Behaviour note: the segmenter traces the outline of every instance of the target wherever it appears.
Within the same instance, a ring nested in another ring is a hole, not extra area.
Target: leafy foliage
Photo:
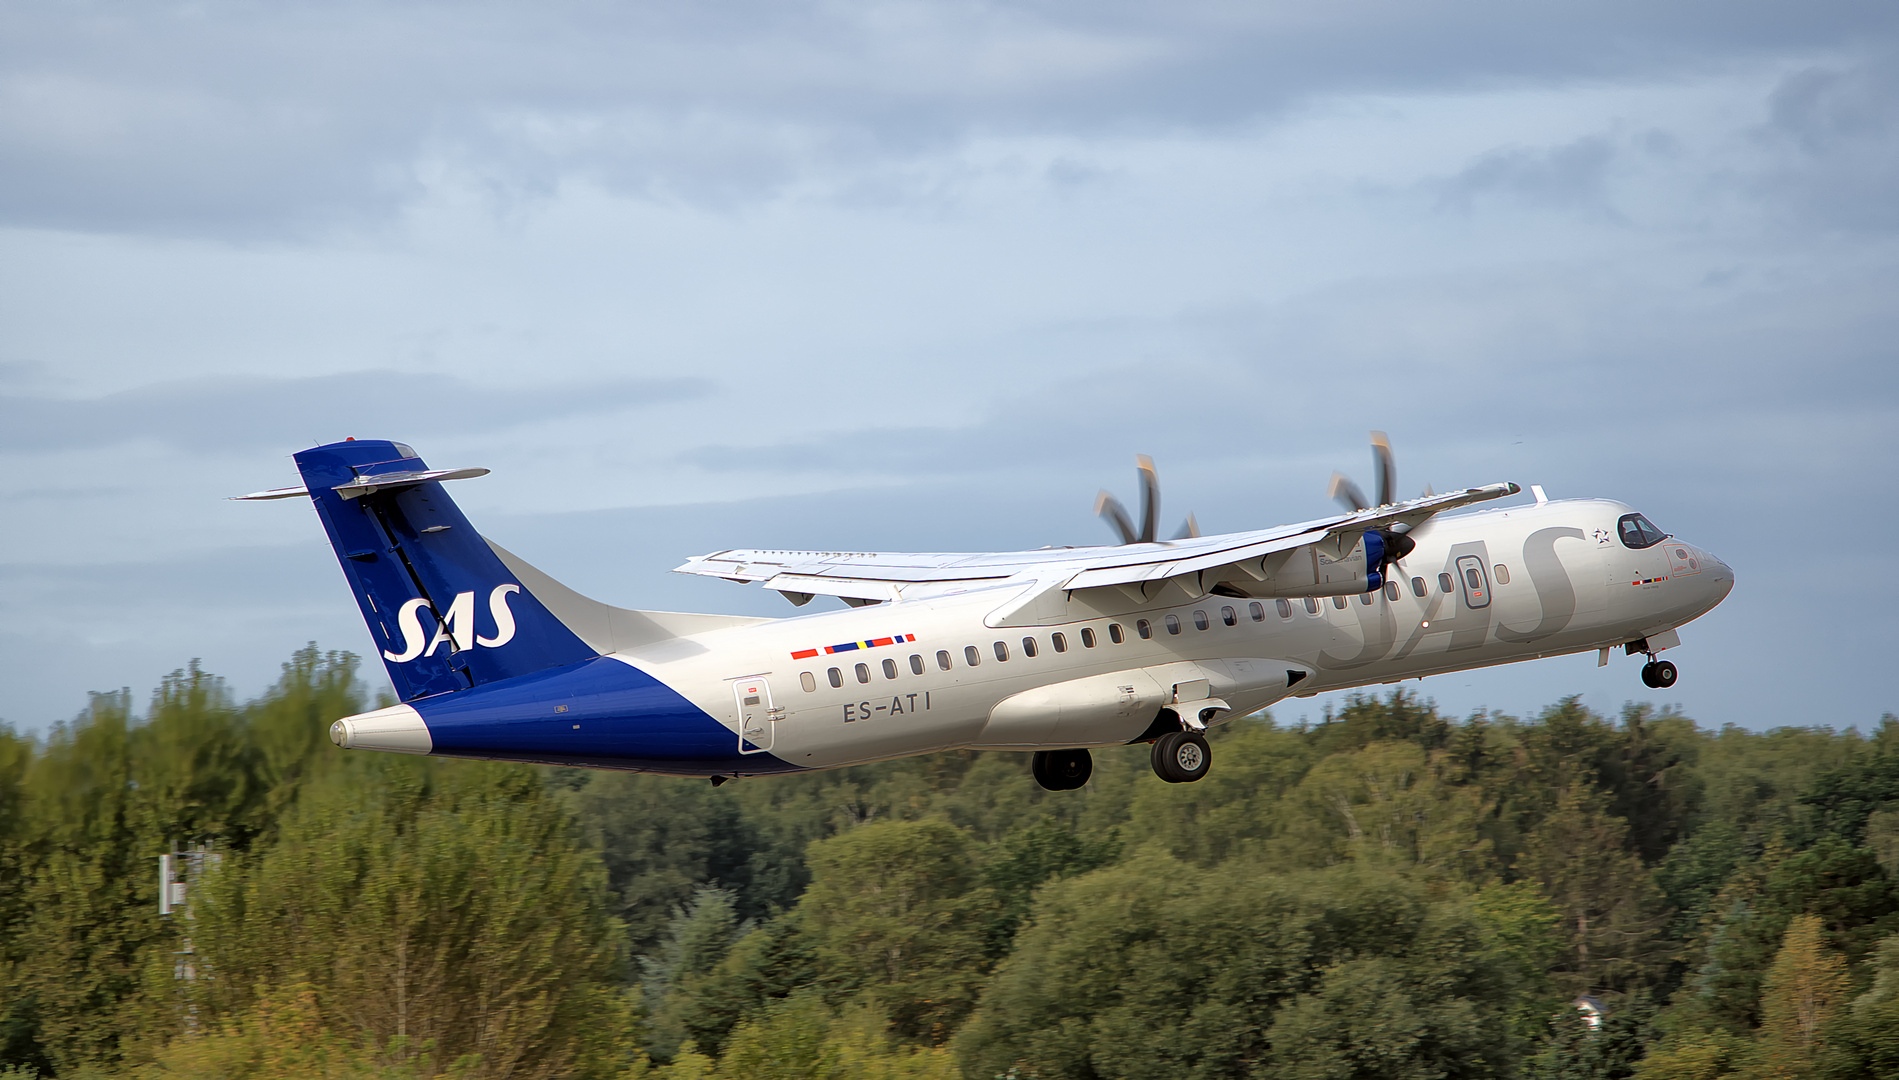
[[[1216,768],[1200,784],[1166,785],[1150,774],[1143,747],[1098,749],[1092,781],[1078,792],[1041,791],[1018,755],[956,752],[713,788],[699,780],[337,752],[323,736],[329,721],[367,706],[353,656],[307,648],[259,699],[241,704],[194,663],[166,677],[141,712],[128,691],[95,694],[81,715],[34,741],[0,728],[0,1076],[187,1078],[694,1078],[1521,1077],[1533,1080],[1899,1076],[1899,719],[1866,737],[1811,728],[1703,731],[1682,715],[1634,704],[1610,719],[1565,699],[1529,720],[1487,714],[1453,722],[1409,692],[1358,698],[1314,726],[1245,719],[1212,732]],[[155,856],[177,846],[211,848],[221,859],[193,885],[187,912],[161,918],[153,901]]]

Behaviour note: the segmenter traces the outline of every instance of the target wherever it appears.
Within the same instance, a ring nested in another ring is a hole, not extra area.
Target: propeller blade
[[[1201,536],[1195,515],[1190,513],[1179,531],[1172,539],[1176,541],[1193,538],[1197,538]]]
[[[1141,492],[1141,526],[1138,540],[1143,543],[1152,543],[1156,541],[1159,498],[1157,473],[1152,459],[1145,454],[1137,456],[1137,470],[1140,474]]]
[[[1117,532],[1123,545],[1136,542],[1134,528],[1124,508],[1116,498],[1104,490],[1099,493],[1095,507],[1095,513],[1106,520]]]
[[[1376,490],[1379,506],[1391,505],[1395,500],[1395,462],[1388,437],[1385,432],[1375,430],[1370,433],[1376,471]]]
[[[1328,492],[1328,496],[1338,501],[1354,512],[1370,508],[1359,488],[1350,479],[1339,473],[1334,472]]]

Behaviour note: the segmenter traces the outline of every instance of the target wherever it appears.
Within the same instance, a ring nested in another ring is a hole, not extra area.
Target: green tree
[[[1034,912],[954,1046],[967,1074],[1087,1078],[1235,1074],[1279,1051],[1281,1033],[1335,1068],[1364,1057],[1355,1034],[1400,1029],[1409,1034],[1389,1041],[1392,1075],[1505,1070],[1511,1043],[1502,1016],[1512,992],[1508,968],[1493,952],[1480,924],[1461,902],[1430,899],[1425,888],[1393,872],[1355,865],[1289,875],[1248,859],[1202,870],[1150,850],[1111,867],[1051,883],[1038,892]],[[1279,1033],[1276,1017],[1300,1001],[1295,1025]]]
[[[1807,1076],[1824,1048],[1822,1033],[1845,997],[1849,986],[1844,960],[1826,944],[1822,919],[1812,915],[1799,915],[1791,919],[1782,944],[1766,974],[1761,1005],[1762,1025],[1759,1032],[1766,1075],[1778,1077]]]
[[[1047,818],[1009,835],[994,849],[982,875],[997,899],[997,912],[989,932],[989,953],[993,959],[1005,954],[1016,930],[1028,916],[1034,891],[1046,881],[1092,870],[1115,861],[1122,847],[1115,830],[1101,836],[1086,836],[1076,830]]]
[[[1800,802],[1815,811],[1818,829],[1853,843],[1863,842],[1868,818],[1888,805],[1899,805],[1899,718],[1887,713],[1875,734],[1869,753],[1859,755],[1849,763],[1818,776],[1810,789],[1800,797]]]
[[[1574,785],[1560,792],[1551,811],[1528,837],[1516,869],[1539,884],[1561,915],[1566,944],[1559,983],[1570,994],[1631,990],[1654,985],[1663,974],[1671,954],[1658,933],[1664,921],[1650,878],[1638,857],[1626,849],[1626,823],[1606,811],[1606,797],[1592,789]]]
[[[1461,879],[1479,882],[1492,878],[1498,868],[1495,850],[1482,827],[1494,812],[1480,786],[1455,782],[1446,775],[1455,767],[1448,751],[1428,751],[1410,742],[1373,742],[1328,756],[1314,765],[1279,806],[1280,835],[1264,847],[1267,857],[1296,866],[1317,867],[1350,859],[1391,862],[1402,867],[1416,865]]]
[[[622,959],[598,858],[577,845],[574,824],[531,768],[363,755],[304,792],[275,845],[255,858],[230,857],[199,896],[194,934],[202,975],[192,988],[199,1015],[210,1021],[238,1016],[256,1007],[258,988],[310,983],[323,1026],[360,1047],[432,1047],[438,1062],[480,1058],[468,1074],[477,1077],[543,1077],[608,1070],[628,1051],[632,1012],[617,987]]]
[[[983,975],[987,929],[998,911],[992,892],[981,884],[972,848],[965,834],[942,820],[872,823],[812,845],[809,856],[814,878],[799,907],[819,965],[844,986],[857,988],[903,1037],[942,1042],[973,1005]]]
[[[688,904],[678,908],[655,954],[640,957],[641,983],[648,1016],[648,1052],[662,1060],[670,1060],[692,1034],[691,1024],[693,1008],[701,1004],[695,992],[716,969],[736,941],[750,926],[738,923],[732,892],[712,887],[701,887]]]
[[[19,902],[24,914],[7,939],[6,983],[0,989],[12,1041],[25,1060],[42,1059],[59,1073],[117,1062],[133,1042],[153,1033],[141,994],[148,963],[170,953],[172,938],[158,916],[154,900],[155,860],[165,840],[140,802],[129,693],[93,694],[88,710],[71,723],[55,726],[24,777]]]
[[[1130,803],[1122,820],[1094,820],[1083,826],[1096,834],[1118,825],[1130,849],[1158,843],[1176,857],[1207,867],[1271,841],[1285,828],[1278,801],[1296,786],[1318,756],[1301,733],[1276,727],[1268,720],[1243,719],[1211,729],[1209,736],[1217,766],[1199,783],[1168,785],[1153,775],[1145,759],[1135,762],[1140,774],[1131,787]],[[1097,751],[1098,763],[1108,756]],[[1146,746],[1131,748],[1145,754]]]
[[[1899,934],[1882,940],[1876,952],[1873,985],[1838,1016],[1828,1035],[1834,1051],[1829,1056],[1827,1075],[1838,1080],[1868,1080],[1899,1076]]]

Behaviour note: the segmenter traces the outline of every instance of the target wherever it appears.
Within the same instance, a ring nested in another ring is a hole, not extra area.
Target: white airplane
[[[1151,742],[1154,771],[1169,783],[1199,780],[1212,764],[1205,729],[1291,697],[1588,650],[1646,655],[1645,684],[1671,687],[1677,668],[1655,654],[1679,644],[1678,627],[1714,608],[1734,585],[1730,567],[1612,499],[1547,501],[1452,515],[1450,511],[1521,492],[1504,483],[1394,502],[1390,445],[1374,432],[1379,478],[1375,505],[1337,475],[1332,490],[1351,511],[1286,527],[1214,536],[1156,539],[1158,492],[1152,463],[1144,458],[1141,526],[1104,492],[1096,509],[1122,533],[1121,545],[970,554],[729,550],[691,558],[677,571],[761,584],[800,606],[819,594],[843,598],[847,609],[780,619],[626,610],[584,598],[476,533],[444,491],[442,482],[484,475],[487,469],[431,470],[403,443],[347,440],[296,454],[303,485],[239,498],[311,497],[403,703],[334,722],[331,739],[347,748],[635,770],[712,779],[829,768],[958,748],[1033,751],[1032,775],[1048,790],[1078,789],[1091,775],[1090,747]]]

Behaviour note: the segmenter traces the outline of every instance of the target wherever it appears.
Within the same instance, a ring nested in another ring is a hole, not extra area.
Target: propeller
[[[1159,488],[1156,469],[1151,457],[1137,454],[1136,462],[1140,488],[1140,526],[1138,531],[1122,503],[1105,489],[1099,493],[1095,505],[1095,513],[1108,521],[1120,537],[1122,544],[1156,543],[1159,505]],[[1190,513],[1173,540],[1195,538],[1201,535],[1195,516]]]
[[[1386,432],[1374,430],[1370,433],[1376,478],[1377,503],[1369,502],[1355,483],[1340,473],[1334,473],[1327,494],[1355,513],[1393,504],[1396,484],[1395,459]],[[1368,550],[1374,546],[1371,541],[1376,538],[1376,571],[1382,580],[1386,578],[1389,567],[1398,563],[1415,549],[1417,543],[1406,534],[1410,530],[1401,523],[1384,530],[1375,530],[1367,534]]]
[[[1395,462],[1386,432],[1373,430],[1370,434],[1377,479],[1377,503],[1369,502],[1355,483],[1342,474],[1334,472],[1327,495],[1337,500],[1355,512],[1394,503],[1393,493],[1396,485]]]

